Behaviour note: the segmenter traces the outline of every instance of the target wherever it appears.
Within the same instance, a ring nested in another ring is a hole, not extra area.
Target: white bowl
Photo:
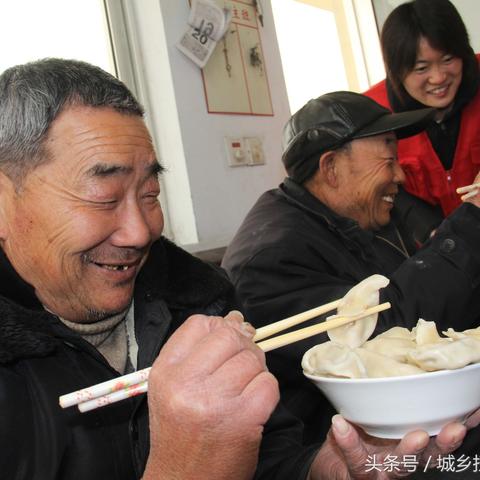
[[[480,407],[480,364],[473,364],[457,370],[445,370],[416,375],[397,377],[352,379],[322,377],[304,373],[326,396],[343,417],[361,427],[370,435],[383,438],[401,438],[408,432],[419,429],[424,430],[432,436],[437,434],[443,426],[452,421],[462,421],[471,413]]]

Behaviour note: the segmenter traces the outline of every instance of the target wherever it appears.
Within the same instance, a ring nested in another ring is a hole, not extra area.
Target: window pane
[[[0,72],[11,66],[46,57],[60,57],[87,61],[115,74],[114,64],[103,2],[102,0],[3,0],[0,5],[0,13],[3,21],[0,30],[0,43],[2,47],[2,54],[0,58]]]
[[[291,111],[295,112],[309,100],[330,91],[348,89],[348,85],[334,13],[317,7],[293,0],[272,0],[272,6],[277,36]]]

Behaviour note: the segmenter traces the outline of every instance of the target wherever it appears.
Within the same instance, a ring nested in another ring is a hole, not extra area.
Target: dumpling
[[[384,337],[378,336],[373,339],[366,342],[362,347],[368,351],[377,353],[401,362],[407,362],[407,354],[412,350],[416,348],[416,343],[412,340],[407,338],[393,337]]]
[[[315,346],[306,352],[302,360],[302,366],[305,374],[344,378],[378,378],[421,374],[427,372],[461,368],[473,363],[480,362],[480,327],[459,332],[451,328],[444,332],[444,337],[440,336],[435,323],[420,318],[415,326],[411,331],[403,327],[396,326],[378,335],[374,339],[367,341],[375,329],[377,318],[376,314],[328,331],[328,335],[331,341]],[[379,303],[379,289],[388,285],[389,279],[379,275],[373,275],[352,288],[343,298],[338,308],[338,316],[354,316]]]
[[[361,282],[348,291],[340,303],[337,309],[338,316],[353,315],[359,314],[366,309],[379,304],[379,289],[383,288],[388,285],[389,281],[386,277],[379,275],[372,275]],[[376,326],[378,314],[374,314],[359,320],[328,331],[327,333],[331,341],[354,348],[361,346],[372,334]],[[334,316],[328,318],[334,318]]]
[[[396,326],[384,332],[379,334],[374,338],[397,338],[410,340],[415,341],[415,335],[408,329],[404,327]]]
[[[480,339],[471,336],[447,342],[443,342],[436,344],[426,344],[408,353],[408,361],[427,371],[433,371],[447,369],[454,369],[461,368],[469,364],[480,361]]]
[[[412,331],[415,336],[415,340],[418,346],[432,343],[436,343],[440,342],[444,339],[438,333],[435,322],[430,321],[426,321],[420,318],[417,323],[416,327]]]
[[[361,348],[352,349],[348,346],[339,344],[329,341],[313,347],[306,352],[302,360],[302,367],[305,373],[319,376],[323,376],[345,378],[378,378],[390,376],[404,376],[425,373],[424,371],[416,366],[400,362],[392,358]]]
[[[305,373],[322,376],[329,376],[349,378],[362,378],[366,376],[366,372],[361,360],[355,352],[347,346],[327,341],[327,342],[314,346],[305,353],[302,360],[302,367]]]
[[[472,336],[476,338],[480,338],[480,327],[478,327],[474,329],[468,329],[462,332],[464,334],[468,336]]]
[[[366,370],[366,376],[370,378],[377,378],[399,376],[415,375],[425,373],[425,371],[416,366],[400,362],[392,358],[361,348],[357,348],[355,351],[362,361],[363,365]]]
[[[443,332],[442,333],[447,337],[451,339],[456,340],[461,338],[465,338],[467,335],[463,332],[458,332],[456,331],[452,328],[448,328],[448,330]]]
[[[468,329],[464,331],[460,332],[455,331],[453,328],[450,328],[446,331],[442,332],[444,335],[450,338],[455,339],[464,338],[468,336],[471,336],[480,339],[480,327],[478,327],[474,329]]]

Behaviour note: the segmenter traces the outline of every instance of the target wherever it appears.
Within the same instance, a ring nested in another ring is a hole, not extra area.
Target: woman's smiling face
[[[448,108],[453,102],[462,80],[463,66],[462,60],[458,57],[442,52],[431,47],[427,39],[423,37],[419,40],[416,62],[413,68],[404,78],[403,85],[408,94],[416,100],[426,106],[441,109]]]

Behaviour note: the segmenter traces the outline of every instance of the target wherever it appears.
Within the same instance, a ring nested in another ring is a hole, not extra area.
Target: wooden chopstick
[[[358,315],[348,316],[339,316],[330,320],[325,321],[315,325],[307,327],[257,343],[258,347],[267,352],[307,338],[337,327],[341,326],[387,309],[391,308],[389,301],[381,304],[365,310]]]
[[[323,305],[322,305],[306,311],[273,323],[257,329],[253,341],[256,342],[291,327],[337,308],[341,300],[339,299]]]

